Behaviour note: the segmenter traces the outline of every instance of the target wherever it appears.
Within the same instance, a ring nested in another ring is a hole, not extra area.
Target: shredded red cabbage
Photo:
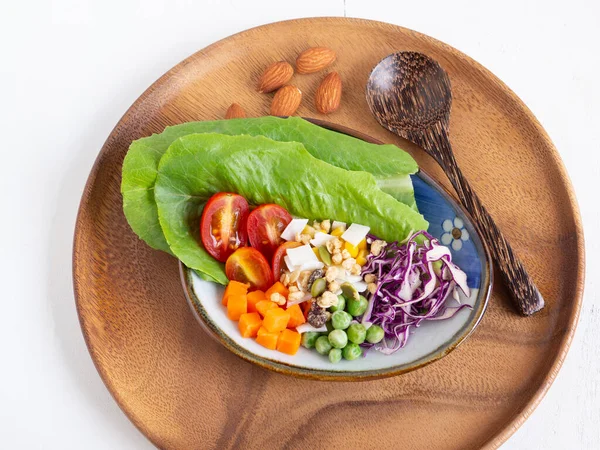
[[[405,243],[394,242],[387,245],[378,256],[370,255],[362,271],[362,275],[373,274],[377,276],[377,287],[374,293],[370,294],[368,307],[362,318],[362,324],[369,322],[381,326],[385,334],[385,338],[374,349],[386,354],[391,354],[406,345],[411,327],[418,327],[424,320],[444,320],[452,317],[464,308],[471,308],[470,305],[449,306],[446,301],[451,297],[458,301],[458,295],[454,294],[457,285],[466,296],[471,296],[466,281],[466,274],[452,263],[450,251],[431,235],[423,230],[411,235]],[[372,241],[378,238],[369,234],[368,238]],[[433,264],[439,260],[437,270]]]

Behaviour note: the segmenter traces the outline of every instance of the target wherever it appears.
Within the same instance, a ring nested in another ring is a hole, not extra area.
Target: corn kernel
[[[308,225],[306,225],[303,230],[302,233],[302,234],[309,235],[311,239],[314,238],[316,230],[312,226]]]
[[[360,250],[356,258],[356,263],[362,266],[366,264],[368,252],[366,248],[364,248]]]
[[[339,237],[343,234],[345,230],[344,231],[342,227],[339,227],[331,231],[331,233],[330,233],[332,236]]]
[[[313,247],[312,250],[315,255],[319,261],[321,261],[320,254],[319,256],[319,251],[318,247]]]
[[[356,258],[359,252],[359,248],[353,245],[348,242],[345,242],[344,247],[345,250],[347,250],[352,258]]]
[[[358,245],[358,249],[361,250],[366,249],[367,247],[367,242],[365,237]]]

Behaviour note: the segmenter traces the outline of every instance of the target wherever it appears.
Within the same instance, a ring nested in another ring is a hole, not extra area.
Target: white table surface
[[[326,15],[370,18],[398,24],[437,37],[473,57],[505,81],[534,112],[557,145],[575,186],[586,230],[588,259],[585,299],[578,331],[564,365],[549,393],[523,427],[504,445],[503,449],[600,449],[600,310],[598,303],[600,216],[598,193],[600,186],[599,130],[600,126],[600,6],[596,0],[548,1],[507,0],[497,1],[304,0],[295,2],[264,0],[195,1],[141,0],[32,0],[3,2],[0,11],[0,90],[1,170],[0,271],[2,283],[0,335],[2,362],[0,372],[0,443],[1,448],[112,449],[153,448],[122,413],[105,388],[90,359],[79,328],[72,291],[71,258],[73,229],[80,196],[91,166],[107,135],[131,103],[158,77],[188,55],[221,38],[250,27],[283,19]]]

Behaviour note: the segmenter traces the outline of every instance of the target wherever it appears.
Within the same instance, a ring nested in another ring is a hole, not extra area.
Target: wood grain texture
[[[390,25],[357,19],[323,18],[276,23],[242,32],[202,50],[175,67],[148,89],[124,116],[109,137],[96,162],[82,198],[74,242],[74,275],[77,306],[85,339],[102,379],[131,421],[160,448],[251,448],[397,448],[399,438],[406,449],[497,447],[529,416],[557,374],[572,338],[581,305],[584,261],[581,223],[575,200],[566,172],[549,138],[530,112],[511,91],[485,69],[449,46],[410,30]],[[427,171],[450,187],[439,167],[424,152],[381,128],[369,113],[363,90],[371,69],[382,58],[398,49],[424,52],[439,61],[448,72],[453,84],[452,142],[458,162],[535,279],[548,306],[530,319],[515,315],[501,282],[495,288],[487,313],[474,335],[451,355],[416,372],[384,380],[348,384],[302,380],[271,373],[240,360],[207,336],[189,310],[179,282],[176,259],[150,249],[131,232],[123,215],[119,186],[122,161],[130,141],[183,121],[221,118],[232,101],[240,104],[251,117],[267,113],[272,97],[255,93],[255,82],[267,65],[280,59],[292,62],[303,49],[321,44],[332,48],[339,57],[330,68],[340,73],[346,90],[339,110],[327,117],[315,113],[312,100],[320,75],[296,75],[292,80],[307,96],[297,114],[330,120],[407,148]],[[376,417],[367,427],[365,417]]]
[[[366,97],[370,110],[380,124],[394,133],[414,143],[424,150],[440,164],[453,186],[462,204],[469,212],[492,253],[496,265],[518,310],[522,315],[529,316],[544,308],[544,300],[522,263],[469,183],[458,166],[451,146],[449,124],[452,99],[451,84],[447,73],[436,61],[421,53],[412,51],[401,51],[388,56],[378,64],[372,72],[367,83]]]

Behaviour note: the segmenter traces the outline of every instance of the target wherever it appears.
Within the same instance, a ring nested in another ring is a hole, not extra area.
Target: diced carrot
[[[247,296],[244,294],[229,295],[227,306],[227,313],[230,320],[238,321],[241,315],[247,313]]]
[[[272,350],[276,349],[279,336],[280,336],[280,332],[269,332],[266,328],[262,327],[257,332],[256,342],[261,345]]]
[[[290,319],[287,326],[289,328],[295,328],[300,325],[306,322],[306,320],[302,311],[299,304],[296,304],[286,309],[290,314]]]
[[[289,294],[289,290],[280,282],[278,281],[275,283],[265,292],[266,298],[270,300],[273,293],[278,293],[280,294],[287,299],[287,298]]]
[[[226,287],[224,295],[222,301],[223,305],[227,306],[227,300],[230,295],[242,294],[246,294],[248,292],[249,284],[242,283],[234,280],[231,280]]]
[[[279,307],[275,303],[269,300],[261,300],[255,304],[255,307],[258,313],[263,317],[265,317],[266,312],[271,309]]]
[[[287,328],[288,323],[290,319],[290,313],[278,307],[270,309],[265,313],[264,318],[263,325],[268,331],[273,332],[278,332],[282,331]]]
[[[243,337],[256,337],[259,329],[262,325],[262,320],[260,316],[256,311],[251,313],[246,313],[241,315],[239,321],[238,326],[241,333]]]
[[[284,353],[291,355],[295,355],[299,348],[301,341],[301,337],[300,333],[292,330],[287,329],[282,331],[277,342],[277,350]]]
[[[258,301],[266,300],[266,297],[264,292],[260,290],[256,290],[251,292],[247,294],[248,308],[248,312],[255,312],[257,311],[256,307],[256,303],[260,302]]]
[[[312,304],[312,300],[309,300],[304,302],[303,301],[302,306],[303,314],[305,318],[306,320],[309,312]]]

